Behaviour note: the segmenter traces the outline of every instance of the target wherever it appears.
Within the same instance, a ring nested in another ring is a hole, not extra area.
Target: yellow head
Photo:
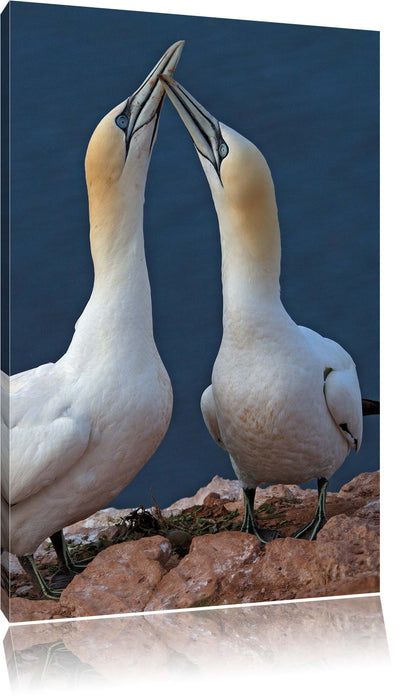
[[[161,76],[161,80],[169,97],[180,115],[192,138],[211,190],[218,218],[222,239],[239,246],[247,252],[250,257],[263,261],[271,256],[279,266],[280,246],[279,229],[274,187],[270,171],[265,159],[256,146],[231,128],[219,122],[180,85],[171,77]]]
[[[179,60],[184,42],[180,40],[169,48],[136,92],[120,104],[115,107],[100,121],[89,142],[85,162],[86,178],[89,196],[89,204],[91,224],[103,228],[109,223],[108,219],[116,217],[118,213],[127,211],[129,203],[134,201],[138,204],[143,201],[145,184],[152,150],[157,133],[160,114],[165,92],[158,78],[161,73],[171,76]]]

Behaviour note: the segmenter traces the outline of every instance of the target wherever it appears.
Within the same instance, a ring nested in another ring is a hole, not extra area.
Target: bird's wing
[[[52,363],[10,378],[10,395],[7,401],[8,405],[2,413],[2,429],[8,432],[7,446],[9,466],[4,483],[5,491],[4,496],[10,504],[14,504],[34,494],[56,480],[74,465],[87,448],[90,435],[90,419],[77,411],[68,390]]]
[[[376,415],[380,413],[380,403],[379,401],[362,398],[362,403],[363,415],[366,416],[372,415]]]
[[[212,389],[212,384],[203,392],[201,399],[201,409],[205,424],[212,438],[218,445],[224,449],[226,449],[222,440],[218,423],[215,404]]]
[[[311,346],[314,353],[318,355],[324,372],[324,393],[327,407],[333,419],[351,447],[358,451],[362,440],[362,399],[355,364],[349,354],[335,341],[323,337],[311,329],[300,327]]]
[[[349,443],[357,452],[360,448],[362,437],[362,400],[355,365],[350,367],[345,369],[332,369],[326,375],[324,386],[324,392],[327,406],[335,422]]]

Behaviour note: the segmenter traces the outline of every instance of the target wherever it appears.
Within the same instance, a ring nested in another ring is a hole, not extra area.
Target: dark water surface
[[[134,91],[169,45],[182,38],[187,41],[175,76],[212,114],[256,143],[270,164],[276,188],[282,239],[282,300],[294,320],[340,342],[356,360],[363,396],[379,398],[378,355],[378,66],[379,34],[374,32],[34,4],[11,3],[12,46],[11,55],[12,276],[12,373],[57,359],[66,351],[77,319],[91,293],[93,270],[89,251],[87,201],[83,162],[89,137],[103,115]],[[216,475],[235,478],[227,455],[210,440],[199,410],[200,394],[210,382],[211,369],[221,340],[220,248],[217,222],[208,186],[188,134],[168,100],[164,107],[148,179],[145,213],[145,244],[153,298],[155,339],[174,386],[174,411],[169,432],[153,458],[113,504],[119,508],[151,503],[150,487],[161,507],[192,493]],[[378,469],[378,417],[366,418],[363,445],[359,454],[350,456],[330,482],[333,490],[360,472]]]

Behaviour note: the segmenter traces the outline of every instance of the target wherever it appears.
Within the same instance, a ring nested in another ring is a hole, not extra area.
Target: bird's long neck
[[[94,295],[99,296],[105,296],[111,299],[120,297],[122,302],[126,302],[128,297],[123,298],[123,290],[145,291],[145,282],[148,278],[145,259],[143,225],[144,188],[140,188],[133,191],[112,195],[102,200],[90,201],[89,211],[90,215],[90,240],[91,250],[94,267]],[[128,299],[128,303],[133,307],[137,305],[133,301]],[[151,297],[148,290],[147,298]]]
[[[82,315],[78,321],[73,343],[89,343],[89,348],[97,347],[107,353],[114,353],[131,347],[138,350],[141,344],[148,352],[154,347],[152,317],[151,294],[145,257],[143,227],[143,211],[144,189],[140,188],[128,194],[124,193],[121,197],[101,200],[90,199],[90,240],[94,269],[94,285],[90,299]]]
[[[283,309],[280,299],[280,288],[279,283],[281,251],[279,227],[276,210],[270,208],[266,216],[256,217],[234,216],[228,212],[226,216],[219,216],[222,254],[223,318],[223,326],[224,334],[233,334],[242,329],[244,333],[256,333],[268,323],[272,315]]]
[[[142,219],[133,221],[131,227],[122,221],[113,226],[111,231],[103,233],[108,237],[108,243],[102,246],[92,242],[91,246],[94,265],[94,285],[90,302],[93,307],[97,307],[99,313],[104,317],[105,321],[115,326],[119,326],[125,323],[127,327],[131,326],[136,328],[138,332],[152,335],[152,311],[150,287],[145,255]]]

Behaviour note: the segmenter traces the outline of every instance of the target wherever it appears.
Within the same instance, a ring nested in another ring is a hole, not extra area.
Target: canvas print
[[[2,216],[2,609],[11,622],[167,610],[377,592],[379,588],[379,464],[378,235],[379,33],[368,31],[11,2],[2,14],[3,193]]]

